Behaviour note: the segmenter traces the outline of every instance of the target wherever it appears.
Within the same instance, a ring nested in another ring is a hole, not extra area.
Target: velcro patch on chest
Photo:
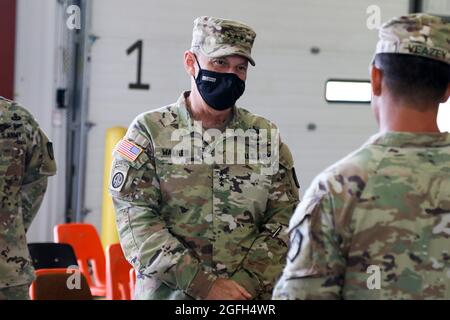
[[[123,139],[119,144],[117,147],[116,151],[122,156],[127,159],[133,162],[134,162],[143,151],[143,149],[130,141],[125,139]]]

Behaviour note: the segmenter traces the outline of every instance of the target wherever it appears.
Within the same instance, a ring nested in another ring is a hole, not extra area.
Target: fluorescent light
[[[338,80],[328,80],[326,84],[325,97],[328,102],[341,102],[364,103],[370,103],[371,99],[371,87],[369,81]]]
[[[450,99],[447,103],[443,104],[440,105],[439,109],[437,123],[438,121],[438,126],[441,132],[450,132]]]

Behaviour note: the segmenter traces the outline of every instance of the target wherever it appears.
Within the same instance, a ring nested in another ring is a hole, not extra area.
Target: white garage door
[[[92,33],[100,38],[93,44],[89,104],[91,121],[96,124],[89,133],[86,200],[86,207],[94,211],[87,218],[88,222],[100,225],[104,144],[105,129],[112,126],[128,126],[134,117],[142,112],[174,102],[182,90],[189,87],[189,79],[184,70],[182,62],[183,53],[190,45],[193,21],[197,16],[210,15],[240,20],[252,26],[257,32],[254,54],[257,66],[250,69],[246,93],[239,104],[274,121],[280,128],[282,137],[291,148],[296,164],[296,168],[303,191],[319,171],[357,147],[377,130],[368,104],[327,104],[324,98],[325,81],[330,78],[368,79],[368,68],[377,38],[377,31],[366,28],[367,6],[376,4],[380,7],[383,22],[392,16],[408,13],[409,0],[390,1],[358,0],[285,0],[281,1],[239,0],[218,1],[204,0],[189,1],[177,0],[166,1],[146,0],[125,1],[121,0],[93,0],[92,16],[93,26]],[[149,90],[129,90],[129,84],[136,81],[138,48],[128,55],[127,50],[140,39],[143,41],[141,82],[150,86]],[[318,54],[311,54],[312,46],[321,49]],[[308,124],[315,124],[315,130],[308,130]]]

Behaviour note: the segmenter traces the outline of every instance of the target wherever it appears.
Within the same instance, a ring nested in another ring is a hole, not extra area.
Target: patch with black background
[[[54,160],[54,155],[53,144],[50,142],[48,142],[47,145],[47,151],[49,156],[51,160]]]

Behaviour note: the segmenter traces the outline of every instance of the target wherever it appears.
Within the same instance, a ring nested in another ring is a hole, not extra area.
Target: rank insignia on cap
[[[119,144],[117,148],[117,152],[121,155],[127,159],[131,161],[135,161],[140,154],[142,153],[143,149],[128,140],[123,139]]]

